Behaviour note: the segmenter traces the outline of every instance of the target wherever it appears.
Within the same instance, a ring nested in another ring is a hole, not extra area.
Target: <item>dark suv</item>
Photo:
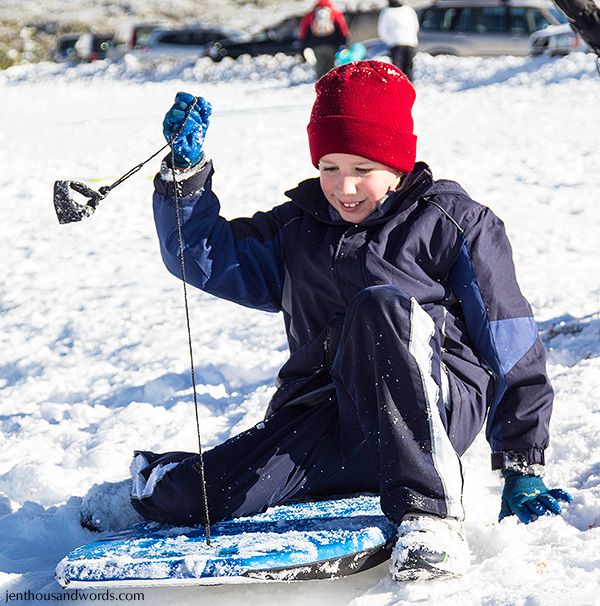
[[[461,56],[484,55],[527,55],[529,51],[529,35],[533,32],[549,26],[566,22],[566,17],[548,0],[439,0],[433,4],[419,11],[420,21],[419,44],[418,50],[433,55],[447,54]]]
[[[302,17],[296,16],[291,16],[278,23],[242,40],[237,39],[225,39],[215,42],[208,51],[208,55],[215,61],[219,61],[225,57],[237,58],[243,55],[257,56],[262,54],[273,55],[280,53],[293,56],[301,52],[301,46],[298,40],[298,26]]]
[[[225,57],[237,58],[245,54],[250,56],[284,54],[293,56],[302,53],[302,47],[298,37],[298,29],[302,16],[295,15],[286,18],[272,26],[242,40],[233,40],[227,39],[218,41],[209,49],[208,54],[214,61],[219,61]],[[373,38],[377,35],[377,21],[379,10],[345,11],[345,17],[350,30],[350,43],[357,42]]]

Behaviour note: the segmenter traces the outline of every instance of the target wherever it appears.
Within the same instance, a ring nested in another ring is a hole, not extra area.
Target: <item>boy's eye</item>
[[[367,168],[357,167],[354,170],[355,173],[360,174],[367,174],[373,171],[375,169],[371,168]],[[337,171],[339,167],[333,166],[320,166],[319,169],[324,172],[330,172]]]

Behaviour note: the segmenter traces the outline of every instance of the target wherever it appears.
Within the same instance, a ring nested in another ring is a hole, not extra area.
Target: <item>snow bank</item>
[[[163,82],[171,80],[197,83],[243,81],[274,81],[290,85],[311,82],[313,77],[312,67],[297,58],[283,55],[254,57],[243,56],[235,60],[228,57],[217,63],[206,57],[184,65],[166,62],[154,63],[141,60],[133,56],[126,55],[124,61],[100,61],[95,63],[74,65],[51,63],[16,66],[0,72],[0,83],[15,85],[30,81],[39,82],[58,79],[62,82],[102,81]],[[569,80],[594,80],[598,77],[593,54],[573,53],[560,59],[545,57],[474,57],[460,58],[449,56],[434,57],[419,52],[415,60],[415,78],[422,85],[434,85],[440,89],[457,91],[477,87],[495,85],[544,86]]]

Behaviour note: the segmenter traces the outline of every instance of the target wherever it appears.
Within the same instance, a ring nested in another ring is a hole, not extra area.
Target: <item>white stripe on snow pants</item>
[[[397,524],[407,512],[423,512],[463,518],[461,461],[446,431],[453,408],[448,400],[447,379],[441,365],[440,338],[432,318],[412,299],[394,286],[377,286],[364,289],[349,304],[331,372],[337,396],[314,406],[295,405],[281,408],[262,423],[204,453],[204,461],[211,522],[258,513],[271,506],[299,499],[370,492],[381,495],[382,511]],[[192,453],[176,452],[166,453],[138,452],[135,460],[133,505],[145,518],[177,524],[203,523],[202,488],[196,467],[198,456]],[[484,414],[467,416],[468,427],[462,427],[460,443],[470,443],[481,429]]]

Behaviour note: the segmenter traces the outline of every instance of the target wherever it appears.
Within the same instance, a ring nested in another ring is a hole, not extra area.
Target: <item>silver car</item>
[[[573,30],[569,24],[561,24],[563,25],[551,26],[540,31],[535,32],[529,37],[530,51],[532,56],[542,55],[555,56],[567,55],[571,52],[576,51],[589,52],[591,49],[578,33]]]
[[[158,63],[163,61],[180,62],[194,62],[207,54],[209,49],[215,42],[226,38],[233,39],[243,39],[243,34],[229,28],[199,25],[180,28],[154,29],[145,37],[145,41],[130,50],[127,54],[143,62]]]
[[[529,46],[529,35],[548,26],[567,22],[566,17],[548,0],[438,0],[437,2],[420,10],[419,51],[435,55],[445,54],[463,56],[528,55],[530,51]]]

